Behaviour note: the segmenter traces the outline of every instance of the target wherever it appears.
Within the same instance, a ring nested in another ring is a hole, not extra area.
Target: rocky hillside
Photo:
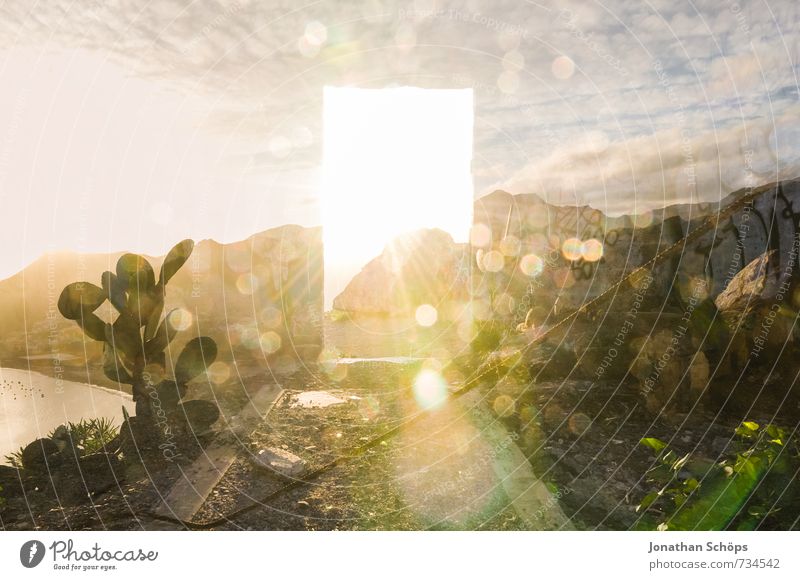
[[[577,309],[640,265],[698,228],[708,218],[746,194],[744,189],[730,194],[718,204],[678,205],[640,215],[610,217],[591,207],[570,207],[550,205],[534,194],[514,195],[499,191],[476,200],[472,256],[465,244],[455,244],[448,234],[435,230],[416,232],[397,239],[363,269],[335,300],[333,308],[355,314],[404,315],[423,303],[438,304],[462,300],[469,295],[468,282],[472,273],[473,295],[493,302],[479,307],[489,306],[493,317],[516,317],[521,323],[533,305],[538,313],[546,307],[562,312]],[[710,294],[718,295],[738,271],[769,249],[781,248],[786,253],[793,245],[798,199],[798,180],[760,187],[761,196],[746,210],[740,211],[684,251],[667,266],[652,272],[661,293],[684,292],[687,282],[698,277],[708,281]]]
[[[728,403],[751,404],[752,396],[731,397],[731,388],[745,368],[751,373],[779,362],[769,381],[785,382],[780,391],[763,389],[756,395],[782,397],[792,385],[791,373],[796,371],[794,323],[800,303],[797,286],[800,237],[800,179],[733,192],[717,205],[675,206],[648,215],[609,217],[590,207],[560,207],[547,204],[536,196],[514,196],[498,191],[477,201],[472,248],[456,245],[442,232],[418,232],[415,243],[400,242],[367,265],[336,300],[334,305],[353,314],[405,315],[424,303],[436,306],[441,319],[467,318],[496,322],[517,334],[510,341],[525,345],[568,315],[575,314],[532,353],[531,369],[540,378],[635,381],[653,410],[672,405],[685,406],[707,395]],[[427,246],[438,248],[436,261],[422,249]],[[712,227],[704,227],[720,211],[725,216]],[[649,260],[667,250],[667,257],[653,266]],[[604,294],[602,303],[589,303]]]

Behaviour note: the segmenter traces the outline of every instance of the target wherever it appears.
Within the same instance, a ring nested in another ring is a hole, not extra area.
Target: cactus
[[[164,316],[164,300],[167,283],[187,261],[194,247],[193,240],[184,240],[171,249],[164,260],[157,283],[153,268],[144,257],[129,253],[119,257],[115,272],[105,271],[101,277],[101,287],[87,282],[76,282],[64,287],[58,302],[58,309],[65,318],[75,321],[89,338],[104,343],[103,368],[105,375],[113,381],[131,385],[136,408],[137,423],[151,427],[166,420],[197,430],[204,430],[218,417],[218,410],[210,403],[199,401],[181,402],[188,390],[187,383],[201,374],[216,357],[217,347],[213,339],[205,336],[197,337],[188,342],[178,357],[174,367],[174,378],[167,378],[166,350],[178,332],[171,321],[171,312]],[[112,323],[106,323],[94,313],[107,299],[119,314]]]

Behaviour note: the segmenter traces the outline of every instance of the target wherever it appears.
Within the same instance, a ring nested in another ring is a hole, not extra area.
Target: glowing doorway
[[[437,90],[413,88],[367,89],[325,87],[324,96],[324,157],[322,211],[325,264],[325,307],[329,310],[334,299],[367,262],[379,255],[387,243],[400,234],[423,228],[438,228],[451,234],[456,242],[467,242],[473,214],[473,189],[471,171],[473,125],[473,90]]]

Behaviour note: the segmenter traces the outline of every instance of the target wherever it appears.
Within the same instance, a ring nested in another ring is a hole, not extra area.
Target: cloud
[[[683,4],[672,0],[533,3],[514,0],[323,0],[305,5],[290,1],[207,0],[146,2],[53,0],[46,3],[7,2],[0,5],[0,58],[23,46],[35,51],[86,51],[115,62],[131,76],[156,82],[174,99],[204,103],[194,119],[200,133],[223,151],[222,175],[242,161],[249,176],[258,177],[277,207],[289,209],[299,196],[279,191],[281,187],[314,195],[313,168],[321,164],[322,90],[325,85],[382,87],[406,84],[434,88],[473,87],[476,95],[475,176],[476,195],[484,194],[500,183],[515,191],[568,191],[611,207],[630,206],[632,191],[646,204],[687,198],[687,189],[679,185],[684,130],[692,141],[702,195],[739,182],[729,177],[709,185],[703,176],[736,171],[739,153],[735,145],[745,130],[763,136],[756,156],[793,155],[782,144],[769,148],[773,125],[792,135],[800,39],[800,17],[796,3],[700,0]],[[311,132],[311,142],[284,155],[280,145],[299,132]],[[565,55],[576,65],[573,73],[561,79],[553,74],[553,60]],[[781,175],[790,170],[773,159],[761,176]],[[309,42],[308,32],[324,28],[324,43]],[[711,151],[733,151],[730,162]],[[609,145],[596,152],[598,133]],[[154,188],[171,186],[165,182],[150,184]]]
[[[600,133],[590,133],[571,145],[562,147],[521,169],[508,179],[495,186],[515,193],[534,192],[550,202],[589,204],[611,215],[641,212],[668,205],[693,202],[716,202],[733,190],[800,175],[800,107],[773,122],[763,119],[691,136],[684,130],[674,128],[625,140],[610,142]]]

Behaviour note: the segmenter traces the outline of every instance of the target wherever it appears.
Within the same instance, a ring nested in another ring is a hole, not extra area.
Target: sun
[[[325,300],[328,307],[349,281],[368,261],[380,254],[385,244],[400,234],[423,228],[439,228],[451,234],[458,243],[467,241],[473,213],[473,187],[471,171],[473,131],[473,90],[453,89],[436,90],[413,88],[366,89],[326,87],[324,91],[324,148],[322,210],[323,237],[325,254]]]

